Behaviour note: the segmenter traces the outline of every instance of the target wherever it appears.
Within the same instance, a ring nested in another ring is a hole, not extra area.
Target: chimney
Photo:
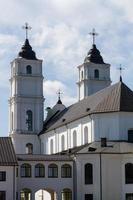
[[[107,147],[107,138],[105,137],[106,138],[101,138],[101,147]]]

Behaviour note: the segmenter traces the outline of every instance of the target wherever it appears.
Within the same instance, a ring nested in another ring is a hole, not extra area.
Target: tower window
[[[27,65],[26,68],[26,73],[28,74],[32,74],[32,67],[29,65]]]
[[[99,71],[100,70],[96,69],[94,71],[94,78],[99,78]]]
[[[83,79],[84,73],[83,75],[83,71],[81,71],[81,79]]]
[[[32,154],[33,152],[33,145],[31,143],[27,143],[29,144],[26,144],[26,153],[28,154]]]
[[[32,131],[33,127],[32,128],[33,121],[32,123],[33,119],[33,115],[31,110],[29,110],[26,112],[27,116],[26,122],[28,129],[28,131]]]

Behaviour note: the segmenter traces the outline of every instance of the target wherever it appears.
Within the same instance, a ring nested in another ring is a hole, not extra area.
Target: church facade
[[[61,102],[60,95],[56,104],[51,108],[47,107],[47,116],[45,120],[43,115],[44,111],[42,60],[38,59],[27,38],[18,55],[11,63],[11,76],[10,80],[11,88],[11,95],[9,101],[10,128],[9,137],[4,138],[0,137],[0,200],[97,200],[129,200],[133,199],[133,91],[124,84],[121,77],[118,83],[111,85],[110,74],[110,65],[105,63],[94,42],[84,61],[83,64],[78,66],[79,76],[78,86],[79,92],[79,100],[74,104],[67,107]]]

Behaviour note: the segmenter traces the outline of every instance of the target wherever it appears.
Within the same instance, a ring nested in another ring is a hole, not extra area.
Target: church
[[[0,200],[133,200],[133,92],[123,81],[121,75],[119,81],[115,84],[111,85],[110,72],[110,64],[104,62],[103,58],[95,43],[95,32],[93,29],[93,44],[82,64],[77,67],[79,75],[77,84],[78,90],[78,97],[77,102],[67,107],[63,103],[60,96],[53,107],[47,107],[47,116],[44,121],[44,106],[43,83],[42,64],[43,60],[38,59],[27,37],[17,57],[11,63],[11,75],[10,79],[11,93],[9,101],[9,107],[10,125],[9,137],[0,137]],[[29,28],[26,24],[26,30]]]

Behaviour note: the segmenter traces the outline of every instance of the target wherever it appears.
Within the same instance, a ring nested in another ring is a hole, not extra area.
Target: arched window
[[[31,190],[29,189],[25,188],[21,190],[20,195],[20,200],[31,200]]]
[[[64,164],[63,166],[62,164],[61,171],[61,177],[64,178],[71,178],[72,174],[71,166],[68,164]]]
[[[23,164],[21,166],[21,177],[31,177],[31,165],[27,163]]]
[[[28,130],[28,131],[32,131],[33,127],[32,128],[33,124],[33,115],[31,110],[27,110],[26,114],[27,116],[26,122]]]
[[[32,154],[33,152],[33,144],[29,143],[27,143],[26,146],[26,154]]]
[[[99,71],[100,70],[96,69],[94,71],[94,78],[99,78]]]
[[[35,165],[35,177],[45,177],[45,168],[43,164],[39,164]]]
[[[81,79],[83,79],[83,71],[81,71]]]
[[[73,134],[73,147],[77,146],[77,133],[74,129]]]
[[[71,190],[66,188],[67,189],[63,189],[62,194],[62,200],[72,200],[72,191]]]
[[[125,183],[128,184],[133,184],[133,164],[132,163],[128,163],[126,164],[125,165]]]
[[[53,154],[54,153],[53,140],[52,138],[50,141],[50,154]]]
[[[26,73],[28,74],[32,74],[32,67],[29,65],[27,65],[26,68]]]
[[[84,129],[84,144],[88,143],[88,128],[87,125]]]
[[[61,137],[61,149],[62,151],[65,150],[65,136],[63,134]]]
[[[85,164],[85,168],[84,166],[85,170],[84,168],[85,172],[84,174],[85,178],[85,184],[93,184],[93,165],[89,163]]]
[[[50,164],[48,167],[48,177],[51,178],[57,178],[58,176],[58,166],[55,164]]]

